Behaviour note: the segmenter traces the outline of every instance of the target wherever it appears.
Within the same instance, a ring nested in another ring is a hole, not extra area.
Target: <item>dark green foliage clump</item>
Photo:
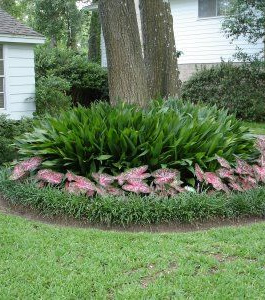
[[[36,90],[36,111],[37,115],[43,115],[47,113],[52,115],[56,115],[62,111],[68,111],[71,107],[71,97],[66,94],[70,91],[70,85],[68,81],[59,77],[53,76],[52,75],[47,77],[42,77],[37,81]]]
[[[15,137],[32,130],[32,123],[33,123],[31,119],[23,119],[20,121],[16,121],[8,119],[6,115],[0,115],[0,165],[1,165],[6,162],[12,161],[13,159],[17,158],[17,151],[14,145],[13,145]]]
[[[203,69],[194,74],[182,87],[182,98],[185,100],[190,100],[196,103],[200,101],[212,105],[216,105],[220,108],[224,108],[228,109],[230,113],[235,113],[238,118],[250,121],[265,122],[265,72],[263,67],[252,65],[246,65],[236,66],[231,63],[220,63],[222,64],[209,68],[211,69]]]
[[[191,193],[182,193],[171,198],[167,198],[152,196],[141,197],[133,194],[127,197],[119,197],[109,196],[90,199],[84,196],[80,196],[70,195],[57,189],[48,187],[41,189],[37,188],[35,183],[20,184],[4,180],[0,180],[0,187],[1,195],[5,197],[15,204],[21,204],[35,208],[41,212],[50,215],[66,215],[94,223],[113,225],[151,224],[166,223],[189,223],[197,221],[204,221],[216,218],[253,217],[265,217],[265,189],[261,188],[241,193],[236,193],[229,195],[218,193],[212,195]]]
[[[57,48],[51,48],[46,46],[42,46],[36,49],[36,67],[37,83],[43,77],[55,76],[67,81],[71,89],[65,89],[64,92],[72,98],[72,103],[75,104],[79,103],[83,105],[87,106],[92,102],[96,100],[108,100],[108,78],[107,71],[98,64],[89,62],[87,56],[74,51],[73,50]]]
[[[133,167],[148,165],[151,172],[162,167],[176,168],[181,170],[184,178],[190,177],[195,162],[208,170],[215,170],[218,166],[216,159],[216,154],[231,162],[235,161],[235,155],[249,161],[255,156],[254,145],[254,138],[244,126],[231,115],[227,115],[226,111],[219,111],[214,107],[200,106],[174,100],[170,100],[164,104],[154,103],[151,107],[144,110],[135,105],[121,104],[113,107],[106,103],[93,104],[90,108],[79,107],[67,112],[62,113],[58,118],[49,117],[35,122],[34,131],[21,137],[17,142],[21,154],[25,157],[40,156],[45,159],[44,165],[60,171],[67,169],[83,175],[89,175],[93,172],[103,171],[109,174],[116,174]]]

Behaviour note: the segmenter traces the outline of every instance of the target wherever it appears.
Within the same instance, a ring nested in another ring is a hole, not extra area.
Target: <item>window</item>
[[[203,18],[212,17],[221,16],[226,14],[231,0],[199,0],[198,5],[199,3],[199,10],[198,15],[199,13],[199,18]]]
[[[3,108],[4,108],[4,62],[3,49],[3,45],[0,45],[0,109]]]

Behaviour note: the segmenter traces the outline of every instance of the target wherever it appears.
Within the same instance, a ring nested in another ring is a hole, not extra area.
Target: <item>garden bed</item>
[[[32,208],[39,213],[52,217],[66,217],[85,223],[107,226],[118,226],[127,227],[136,225],[165,224],[178,224],[191,224],[213,222],[223,220],[227,221],[239,218],[264,218],[265,214],[265,188],[259,188],[241,193],[232,193],[228,195],[221,193],[217,193],[210,195],[205,193],[199,194],[189,192],[180,194],[170,198],[154,196],[147,196],[143,197],[131,194],[125,197],[112,196],[89,198],[84,196],[70,195],[55,188],[47,187],[40,189],[33,183],[22,184],[5,180],[0,183],[1,196],[8,200],[13,205],[21,205]]]

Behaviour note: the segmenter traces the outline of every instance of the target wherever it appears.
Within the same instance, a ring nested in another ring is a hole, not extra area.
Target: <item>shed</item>
[[[45,37],[21,23],[1,9],[0,10],[0,113],[9,115],[10,118],[15,119],[20,119],[23,117],[31,117],[35,109],[35,103],[34,99],[35,93],[35,78],[34,45],[45,43]]]

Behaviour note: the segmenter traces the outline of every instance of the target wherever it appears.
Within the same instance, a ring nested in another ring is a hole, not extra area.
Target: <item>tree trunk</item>
[[[175,43],[173,23],[173,18],[171,13],[170,2],[167,0],[140,0],[140,9],[142,29],[144,54],[145,63],[148,74],[148,84],[152,98],[161,97],[165,98],[178,96],[180,88],[179,74],[177,60],[177,53]]]
[[[99,15],[97,11],[93,11],[92,14],[91,19],[89,32],[88,51],[88,57],[89,61],[95,62],[100,64],[101,60],[101,49],[100,45],[101,35],[101,26],[99,18]]]
[[[143,107],[149,99],[146,74],[142,52],[142,51],[134,1],[130,0],[99,0],[99,10],[103,32],[105,40],[107,57],[109,80],[110,102],[113,104],[120,100],[130,103],[137,103]]]

